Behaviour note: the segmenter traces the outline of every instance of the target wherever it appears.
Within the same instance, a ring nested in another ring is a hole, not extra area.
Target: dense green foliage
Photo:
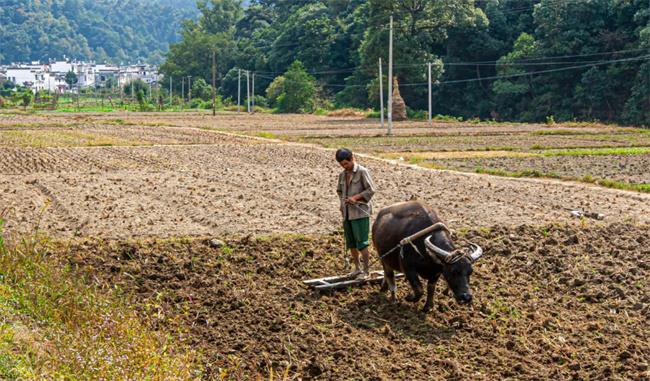
[[[295,61],[288,69],[286,73],[282,76],[281,89],[279,89],[279,95],[276,99],[278,111],[286,113],[311,112],[314,105],[314,97],[315,93],[314,80],[305,70],[303,64],[299,61]]]
[[[108,61],[117,63],[143,61],[153,63],[160,62],[170,43],[178,41],[179,37],[177,32],[183,19],[194,17],[197,12],[193,0],[135,0],[125,1],[101,0],[1,0],[0,12],[0,63],[40,60],[44,61],[54,58],[60,59],[65,55],[71,58],[82,60]]]
[[[255,0],[246,8],[237,0],[208,0],[199,2],[199,21],[184,23],[181,42],[172,46],[162,70],[167,75],[211,79],[210,52],[216,48],[221,95],[237,99],[237,68],[256,71],[255,93],[260,94],[297,59],[317,81],[317,93],[341,106],[376,107],[378,103],[378,58],[382,58],[386,70],[389,15],[395,15],[395,74],[399,81],[402,95],[410,109],[427,109],[427,62],[433,63],[434,95],[434,113],[474,118],[533,121],[557,120],[598,120],[650,125],[650,0],[300,0]],[[278,83],[267,92],[270,104],[277,107]]]

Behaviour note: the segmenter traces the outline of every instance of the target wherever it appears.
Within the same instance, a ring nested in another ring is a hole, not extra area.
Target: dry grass
[[[406,160],[415,160],[448,159],[482,158],[509,157],[524,157],[537,156],[537,154],[511,151],[450,151],[448,152],[443,151],[439,152],[401,152],[385,154],[381,156],[390,159],[397,159],[402,158]]]
[[[343,108],[345,109],[340,109],[331,111],[327,113],[328,118],[329,117],[365,117],[367,113],[369,112],[351,108]]]
[[[119,295],[119,290],[104,291],[89,285],[74,274],[72,270],[56,262],[47,255],[46,242],[36,236],[14,245],[5,244],[0,234],[0,361],[0,379],[19,380],[39,380],[46,379],[79,380],[103,379],[116,380],[184,380],[197,379],[202,377],[195,353],[186,346],[178,343],[171,335],[153,331],[145,325],[127,303],[128,298]]]
[[[147,143],[136,140],[129,140],[100,134],[74,130],[34,130],[18,131],[14,130],[12,131],[0,131],[0,146],[44,147],[67,147],[114,146],[119,146],[142,145]]]

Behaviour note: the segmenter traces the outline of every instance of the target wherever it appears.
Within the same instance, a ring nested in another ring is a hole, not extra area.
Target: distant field
[[[386,136],[378,120],[355,117],[332,117],[305,115],[248,114],[232,112],[220,113],[215,117],[203,112],[173,113],[138,113],[122,111],[111,113],[45,113],[25,115],[4,115],[0,120],[0,147],[68,147],[215,144],[220,139],[208,130],[213,130],[322,146],[329,148],[347,147],[355,151],[408,162],[426,167],[516,177],[543,177],[590,182],[606,186],[641,191],[648,191],[650,178],[648,159],[650,152],[650,130],[591,123],[544,124],[435,122],[431,124],[420,121],[395,123],[394,136]],[[149,127],[157,127],[155,135],[150,133]]]

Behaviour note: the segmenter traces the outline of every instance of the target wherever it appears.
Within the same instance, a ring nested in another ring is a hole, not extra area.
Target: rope
[[[369,213],[365,210],[361,208],[358,204],[367,205],[370,207],[373,207],[369,204],[373,201],[370,201],[370,202],[366,204],[364,203],[348,203],[348,205],[351,205],[355,207],[360,211],[364,213],[367,217],[372,217],[370,213]]]

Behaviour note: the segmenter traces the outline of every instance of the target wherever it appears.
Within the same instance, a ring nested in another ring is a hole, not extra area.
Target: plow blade
[[[328,290],[339,289],[367,284],[380,284],[384,278],[384,271],[371,271],[369,277],[364,279],[358,279],[355,277],[351,277],[347,275],[342,275],[306,280],[302,281],[305,285],[317,290]],[[400,273],[395,273],[395,279],[400,278],[404,275]]]

